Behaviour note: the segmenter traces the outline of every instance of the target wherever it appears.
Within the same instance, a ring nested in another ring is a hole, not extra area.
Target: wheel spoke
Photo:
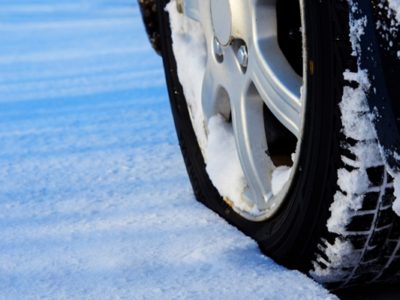
[[[283,198],[283,193],[272,195],[272,175],[276,167],[269,155],[264,116],[265,104],[284,127],[293,133],[297,138],[301,140],[302,112],[302,103],[300,97],[302,78],[294,72],[278,45],[276,11],[276,0],[177,0],[178,8],[187,17],[198,22],[201,26],[206,41],[207,59],[201,90],[202,124],[196,126],[207,126],[210,119],[217,114],[223,115],[227,122],[232,121],[235,142],[240,164],[248,185],[242,194],[242,199],[231,199],[238,210],[251,219],[262,219],[272,215],[279,206]],[[248,202],[249,208],[245,204],[242,212],[242,201]]]
[[[267,155],[267,145],[264,127],[263,110],[263,104],[262,100],[256,92],[253,86],[240,93],[234,93],[238,96],[231,100],[232,110],[232,119],[238,153],[242,168],[248,182],[248,190],[245,194],[246,200],[251,203],[256,205],[259,210],[265,210],[267,207],[267,202],[272,196],[270,183],[273,164]]]
[[[249,56],[251,60],[249,63],[249,74],[257,89],[265,103],[270,110],[284,126],[292,132],[296,137],[300,137],[301,123],[301,110],[300,91],[302,84],[302,78],[296,74],[289,64],[279,48],[277,41],[275,37],[272,37],[262,40],[255,44],[250,50]]]
[[[216,105],[216,103],[218,92],[218,85],[216,81],[214,71],[213,73],[212,68],[208,67],[207,67],[204,75],[202,89],[202,105],[203,113],[205,117],[208,121],[211,117],[218,113]]]
[[[224,63],[219,63],[213,55],[209,55],[208,58],[205,74],[203,79],[202,94],[202,104],[203,112],[207,119],[218,113],[222,114],[228,120],[230,113],[230,90],[240,85],[243,78],[241,74],[240,67],[237,62],[234,51],[230,48],[226,48],[224,52]],[[209,47],[213,47],[210,44]]]

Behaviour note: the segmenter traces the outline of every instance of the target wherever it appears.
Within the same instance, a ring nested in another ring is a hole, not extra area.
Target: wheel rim
[[[278,39],[276,8],[276,0],[262,0],[177,0],[177,6],[183,16],[200,24],[204,34],[207,59],[201,90],[201,109],[205,125],[214,116],[219,114],[232,123],[238,157],[248,185],[243,191],[242,196],[250,209],[235,206],[235,201],[225,198],[226,202],[232,206],[235,211],[247,219],[259,221],[269,218],[278,210],[286,195],[295,173],[291,172],[289,178],[278,193],[274,193],[272,183],[273,175],[279,165],[268,154],[268,142],[265,127],[265,117],[263,111],[265,106],[283,126],[301,142],[303,120],[304,100],[300,93],[303,80],[293,69],[279,46]],[[297,166],[297,155],[294,155],[292,168]]]

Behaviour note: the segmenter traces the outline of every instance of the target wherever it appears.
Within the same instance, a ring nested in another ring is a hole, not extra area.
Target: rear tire
[[[360,160],[364,159],[351,151],[351,146],[365,144],[377,148],[377,141],[369,139],[350,139],[344,136],[340,105],[344,87],[350,85],[343,77],[343,72],[348,69],[357,72],[357,59],[352,54],[352,46],[349,40],[349,7],[346,1],[305,1],[303,12],[307,39],[305,47],[307,49],[305,75],[307,102],[304,114],[303,134],[298,153],[298,163],[289,189],[282,205],[272,217],[260,222],[251,221],[239,214],[223,200],[207,174],[206,165],[193,128],[184,93],[178,76],[176,58],[173,51],[169,16],[164,7],[168,1],[159,0],[157,5],[160,19],[162,53],[172,110],[179,142],[196,198],[243,232],[256,240],[263,252],[285,266],[297,269],[310,274],[319,281],[335,288],[369,282],[397,280],[400,261],[398,256],[400,225],[390,206],[394,198],[390,178],[383,163],[365,168]],[[340,190],[338,186],[338,170],[358,171],[368,177],[370,185],[361,206],[345,211],[351,216],[344,230],[339,233],[328,231],[327,223],[331,216],[330,208]]]

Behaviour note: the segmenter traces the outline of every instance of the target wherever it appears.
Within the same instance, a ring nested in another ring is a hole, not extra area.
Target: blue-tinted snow
[[[135,0],[83,0],[77,1],[55,0],[1,0],[0,6],[0,299],[325,299],[331,296],[321,287],[300,273],[287,270],[261,255],[255,243],[195,201],[185,171],[175,136],[164,84],[161,61],[150,49],[140,21],[139,11]]]

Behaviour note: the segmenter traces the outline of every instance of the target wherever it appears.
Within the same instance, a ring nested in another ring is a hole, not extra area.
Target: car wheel
[[[158,7],[162,53],[171,105],[179,141],[189,176],[197,199],[258,242],[262,251],[283,265],[303,271],[329,286],[335,288],[369,282],[395,280],[400,262],[397,255],[399,248],[399,223],[391,207],[394,198],[392,180],[379,153],[379,147],[367,114],[362,80],[354,51],[355,46],[351,39],[351,8],[347,1],[310,1],[286,0],[266,1],[158,0]]]

